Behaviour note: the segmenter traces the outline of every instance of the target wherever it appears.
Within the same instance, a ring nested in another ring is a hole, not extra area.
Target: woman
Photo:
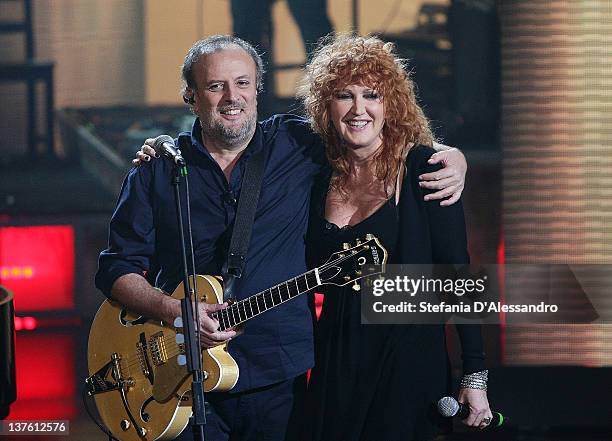
[[[318,48],[307,68],[300,94],[314,130],[324,139],[330,166],[313,191],[308,242],[312,263],[318,265],[345,242],[352,243],[370,233],[376,236],[390,253],[390,263],[468,263],[465,227],[461,204],[441,208],[436,202],[424,202],[417,176],[435,169],[426,163],[433,153],[433,137],[426,118],[416,102],[413,84],[402,61],[394,54],[393,45],[374,37],[340,36]],[[430,440],[450,423],[436,414],[433,404],[441,397],[450,394],[450,375],[443,325],[360,325],[360,298],[348,288],[324,286],[325,300],[317,327],[316,360],[309,387],[308,440]],[[483,427],[490,421],[491,415],[486,396],[486,374],[479,326],[459,326],[465,374],[458,400],[469,403],[471,412],[465,424]]]

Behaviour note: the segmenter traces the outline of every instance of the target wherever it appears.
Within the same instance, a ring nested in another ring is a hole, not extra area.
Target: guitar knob
[[[366,235],[366,240],[369,241],[374,239],[374,235],[369,233],[367,234]]]
[[[357,282],[355,282],[355,283],[352,287],[353,290],[356,291],[360,291],[361,287],[359,283]]]
[[[350,249],[350,244],[348,243],[343,243],[342,248],[343,246],[343,250],[347,250]]]
[[[130,428],[131,424],[128,420],[124,419],[120,422],[120,426],[123,431],[127,431]]]

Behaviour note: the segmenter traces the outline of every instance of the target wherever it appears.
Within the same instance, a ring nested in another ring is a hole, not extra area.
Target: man
[[[306,271],[304,244],[312,180],[323,162],[322,147],[304,120],[290,115],[278,115],[257,124],[257,93],[262,87],[263,66],[260,57],[248,43],[231,36],[214,36],[195,43],[188,53],[183,66],[184,98],[198,116],[190,133],[181,133],[178,138],[190,145],[182,153],[189,165],[194,244],[197,272],[201,274],[219,274],[229,242],[247,158],[264,148],[265,164],[262,187],[243,275],[234,287],[239,300]],[[238,383],[231,392],[207,394],[211,412],[206,425],[206,440],[251,439],[283,440],[294,425],[288,422],[295,404],[294,393],[304,387],[304,374],[313,364],[312,322],[304,295],[247,322],[242,335],[228,343],[228,348],[241,369]],[[172,188],[170,184],[172,164],[160,160],[132,169],[125,180],[110,226],[109,248],[101,253],[96,285],[107,295],[134,312],[170,323],[180,314],[180,303],[150,285],[143,275],[154,263],[159,270],[155,285],[165,292],[172,292],[181,280],[178,237]],[[207,315],[222,305],[200,305],[200,333],[203,347],[212,347],[236,336],[236,331],[218,331],[218,323]],[[446,168],[432,177],[439,182],[452,182],[449,196],[457,187],[460,195],[463,182],[452,178],[453,173]],[[438,160],[445,160],[460,153],[447,153]]]

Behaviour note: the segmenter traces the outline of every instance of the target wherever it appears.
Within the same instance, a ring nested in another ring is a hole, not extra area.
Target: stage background
[[[423,106],[441,140],[460,147],[468,158],[469,172],[463,197],[472,259],[477,263],[555,263],[612,264],[612,111],[612,3],[608,1],[502,0],[413,1],[409,0],[328,0],[327,13],[337,31],[348,31],[356,24],[360,33],[375,32],[396,43],[402,54],[411,59]],[[17,320],[18,398],[10,418],[69,418],[74,426],[70,439],[105,439],[82,412],[79,393],[87,370],[85,358],[87,334],[94,314],[103,297],[92,285],[99,251],[105,247],[108,222],[117,193],[99,176],[106,173],[117,187],[142,139],[166,129],[154,120],[154,106],[180,106],[180,68],[185,52],[197,38],[231,31],[230,0],[106,0],[33,0],[36,59],[53,61],[55,108],[59,115],[82,116],[76,127],[92,144],[79,144],[55,123],[53,151],[41,142],[35,152],[28,151],[26,83],[19,81],[0,81],[0,244],[0,283],[14,290]],[[610,427],[603,389],[610,386],[612,357],[612,326],[597,324],[583,325],[488,326],[483,330],[492,378],[490,400],[516,419],[524,439],[586,439],[588,430],[576,434],[566,427]],[[284,0],[276,0],[272,8],[273,64],[290,66],[273,71],[272,107],[261,110],[262,117],[274,110],[299,109],[292,98],[306,55],[297,26]],[[0,34],[1,63],[23,63],[25,53],[22,35]],[[18,20],[23,14],[22,1],[0,1],[0,21]],[[458,341],[452,329],[448,332],[455,375],[459,375]],[[90,146],[108,146],[114,168],[93,170],[91,166],[104,164],[104,154]],[[107,120],[132,118],[125,129],[101,128]],[[36,120],[46,120],[41,99],[36,110]],[[577,273],[577,281],[588,289],[588,280]],[[612,282],[597,289],[609,292]],[[610,309],[610,301],[594,306]]]

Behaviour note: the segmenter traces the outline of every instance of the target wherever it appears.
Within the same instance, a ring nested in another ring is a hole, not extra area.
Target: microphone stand
[[[192,400],[192,414],[190,421],[195,441],[204,441],[204,428],[206,424],[206,415],[203,383],[204,379],[199,332],[199,315],[197,287],[191,221],[189,189],[186,164],[182,159],[175,161],[172,183],[174,190],[181,247],[183,274],[184,297],[181,301],[182,323],[184,330],[186,359],[188,370],[192,376],[192,386],[191,390]],[[184,177],[186,198],[187,237],[189,241],[191,256],[191,280],[193,284],[193,289],[191,288],[184,229],[180,193],[180,179]],[[194,318],[194,302],[196,307]],[[197,323],[198,329],[193,326]],[[192,297],[196,298],[192,302]]]

